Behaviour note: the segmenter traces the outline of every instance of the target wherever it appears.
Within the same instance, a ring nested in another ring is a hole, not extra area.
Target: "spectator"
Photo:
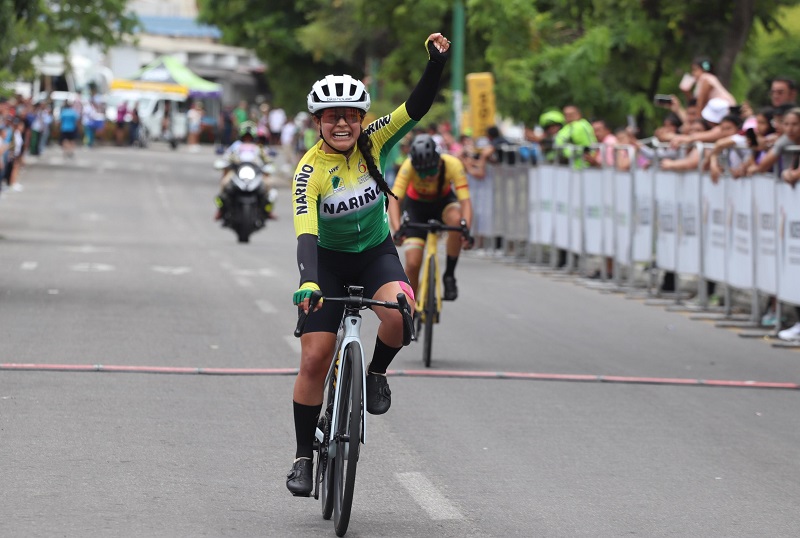
[[[800,144],[800,108],[792,108],[784,117],[782,124],[783,134],[777,139],[772,147],[758,164],[754,163],[748,166],[746,173],[750,175],[757,173],[763,173],[772,169],[774,165],[778,164],[778,171],[784,179],[783,172],[791,168],[796,168],[789,163],[790,158],[782,155],[784,149],[789,146]],[[792,174],[786,177],[792,177]]]
[[[567,124],[556,134],[555,141],[555,146],[564,146],[571,145],[583,148],[588,148],[597,143],[594,131],[590,123],[582,117],[580,109],[574,105],[568,105],[563,108],[563,115]],[[573,160],[573,167],[577,169],[588,167],[587,163],[577,154]],[[568,159],[572,154],[573,150],[570,148],[563,148],[562,155]],[[577,150],[582,154],[584,149]]]
[[[697,107],[702,113],[708,104],[715,99],[719,99],[731,106],[736,104],[736,100],[730,92],[726,89],[713,72],[713,66],[709,58],[704,56],[701,56],[694,59],[691,65],[691,77],[694,81],[693,88],[693,94],[690,95],[686,90],[687,98],[693,96],[697,101]],[[718,103],[715,108],[722,107]]]
[[[40,149],[41,145],[40,142],[45,128],[42,108],[44,107],[44,102],[39,102],[34,107],[33,112],[33,116],[30,127],[31,133],[29,148],[29,154],[32,156],[36,156],[40,154]]]
[[[585,159],[591,166],[600,167],[612,167],[614,164],[614,147],[618,142],[617,138],[608,126],[606,121],[602,119],[597,119],[591,123],[596,138],[603,146],[599,151],[585,154]]]
[[[42,103],[42,121],[44,126],[39,144],[39,154],[43,153],[49,141],[52,126],[53,118],[50,101],[46,101]]]
[[[700,152],[697,146],[694,142],[689,142],[685,156],[681,158],[662,158],[660,162],[660,166],[662,170],[680,171],[696,170],[700,163]],[[706,132],[706,123],[702,120],[696,120],[690,123],[689,137],[700,133]]]
[[[299,160],[299,157],[296,152],[295,138],[297,134],[297,127],[293,121],[285,121],[280,130],[280,144],[285,160],[284,166],[289,170],[289,174],[294,170]]]
[[[127,117],[128,111],[127,106],[127,102],[123,101],[117,109],[116,126],[115,134],[116,142],[117,146],[122,146],[124,144],[125,136],[125,124],[127,120],[126,115]]]
[[[217,153],[222,153],[233,141],[233,131],[234,127],[233,108],[228,105],[223,107],[220,113],[221,117],[219,122],[222,127],[221,138],[221,151]]]
[[[11,138],[9,142],[8,155],[4,173],[7,184],[10,190],[16,192],[24,190],[22,186],[17,180],[23,163],[22,158],[25,142],[24,138],[25,124],[20,118],[16,118],[13,123],[11,129]]]
[[[72,101],[68,100],[62,108],[59,119],[60,125],[60,143],[65,157],[74,157],[75,141],[77,137],[77,132],[79,120],[79,116],[77,112],[73,107]]]
[[[283,108],[272,108],[268,114],[268,126],[270,133],[270,144],[276,146],[281,143],[281,135],[284,124],[287,122],[287,115]]]
[[[540,115],[539,124],[542,132],[526,130],[525,136],[527,140],[538,144],[546,162],[556,162],[557,156],[554,147],[555,141],[555,137],[564,126],[566,121],[562,112],[558,110],[549,110]]]
[[[720,130],[719,125],[723,118],[729,114],[730,107],[726,101],[719,99],[714,99],[705,106],[701,112],[701,118],[705,125],[705,129],[699,131],[690,127],[691,132],[684,135],[675,136],[670,143],[671,147],[675,148],[697,142],[712,143],[723,137],[722,131]]]
[[[797,90],[794,80],[783,77],[779,77],[772,80],[770,87],[770,99],[772,107],[776,108],[786,104],[796,106]]]
[[[615,133],[618,145],[627,145],[633,148],[632,152],[624,148],[620,148],[616,150],[615,161],[616,170],[627,171],[631,170],[631,154],[633,154],[638,169],[647,169],[650,165],[650,160],[641,153],[642,145],[631,133],[627,128],[620,128]]]
[[[732,176],[736,178],[744,176],[749,165],[760,163],[763,158],[766,154],[769,147],[774,143],[774,139],[770,142],[769,140],[775,132],[772,122],[773,118],[773,109],[768,107],[760,110],[755,117],[755,126],[754,130],[755,138],[755,146],[749,139],[748,142],[751,152],[749,157],[740,165],[731,169]]]
[[[187,113],[187,117],[188,135],[187,142],[189,146],[189,151],[194,152],[200,151],[199,150],[200,133],[203,115],[203,107],[201,101],[194,101],[189,109]]]
[[[670,142],[674,137],[680,134],[684,123],[680,116],[674,112],[670,112],[664,119],[661,126],[655,129],[654,135],[659,142],[666,143]]]
[[[0,114],[0,192],[5,191],[8,187],[8,180],[6,177],[6,168],[8,164],[10,144],[10,141],[13,137],[13,131],[12,126],[6,124],[4,118]]]
[[[743,163],[746,158],[746,154],[745,150],[749,147],[745,135],[738,134],[743,122],[740,117],[733,115],[728,115],[720,122],[720,127],[723,137],[716,141],[712,150],[707,153],[703,161],[703,169],[710,170],[711,179],[714,184],[718,183],[719,178],[723,172],[723,167],[719,160],[720,154],[727,149],[727,165],[730,170],[738,167]]]
[[[133,146],[136,145],[143,148],[143,145],[139,138],[141,125],[141,119],[139,113],[138,106],[138,102],[135,102],[131,110],[131,116],[129,138],[129,145]]]
[[[238,105],[233,111],[232,120],[233,118],[233,128],[238,132],[240,128],[241,124],[249,120],[248,105],[245,100],[241,100]]]

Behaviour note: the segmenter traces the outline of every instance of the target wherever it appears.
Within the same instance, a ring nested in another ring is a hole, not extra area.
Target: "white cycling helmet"
[[[359,109],[366,113],[370,107],[370,96],[362,82],[353,78],[349,75],[329,75],[314,83],[308,95],[307,100],[308,109],[311,114],[315,114],[320,111],[328,108],[343,107],[350,107]]]

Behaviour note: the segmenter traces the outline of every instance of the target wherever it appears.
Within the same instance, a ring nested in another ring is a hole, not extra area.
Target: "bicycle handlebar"
[[[395,237],[399,236],[403,236],[406,229],[421,229],[433,234],[443,231],[452,231],[461,232],[463,237],[469,244],[467,248],[471,248],[474,243],[474,239],[471,235],[465,219],[462,219],[459,226],[449,226],[435,219],[431,219],[424,223],[419,223],[411,222],[408,215],[404,214],[399,228],[395,234]]]
[[[346,308],[350,308],[365,309],[373,306],[377,306],[399,310],[403,317],[403,346],[408,345],[411,341],[413,333],[413,320],[411,315],[410,306],[404,293],[397,293],[397,302],[380,301],[355,295],[343,297],[324,297],[320,291],[313,291],[309,303],[308,313],[301,311],[298,320],[297,326],[294,332],[295,337],[301,336],[308,317],[314,310],[320,300],[332,302],[344,303]]]

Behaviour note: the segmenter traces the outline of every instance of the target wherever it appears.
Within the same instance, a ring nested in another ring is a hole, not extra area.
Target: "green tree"
[[[688,70],[693,57],[702,54],[711,57],[723,82],[729,82],[737,98],[744,98],[752,83],[742,68],[750,51],[754,25],[767,33],[781,31],[782,7],[800,5],[800,0],[775,0],[768,2],[753,0],[561,0],[465,0],[467,12],[465,72],[490,71],[495,75],[498,109],[502,115],[531,124],[548,107],[577,103],[587,115],[603,116],[613,124],[623,124],[628,113],[637,115],[641,123],[653,122],[664,113],[650,103],[654,93],[675,93],[681,75]],[[452,0],[386,0],[380,3],[363,0],[232,0],[226,3],[200,0],[203,21],[222,27],[226,41],[255,49],[268,66],[268,76],[275,103],[300,109],[312,81],[328,72],[347,72],[355,76],[377,75],[379,82],[376,109],[379,113],[406,96],[425,65],[420,59],[422,40],[433,31],[451,32]],[[375,74],[367,67],[378,64]]]
[[[32,58],[45,53],[60,53],[67,57],[70,44],[81,38],[90,44],[99,45],[106,48],[119,42],[124,35],[132,32],[137,22],[136,16],[126,13],[126,0],[72,0],[68,2],[53,2],[46,0],[0,0],[0,80],[12,80],[19,77],[30,77],[33,73]]]

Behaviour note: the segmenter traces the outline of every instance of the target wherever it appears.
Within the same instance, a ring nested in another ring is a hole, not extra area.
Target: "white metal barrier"
[[[715,184],[708,174],[699,170],[684,172],[663,171],[655,165],[647,169],[637,168],[633,157],[630,170],[584,168],[547,162],[534,165],[517,158],[515,162],[489,166],[485,179],[469,181],[475,216],[474,235],[492,240],[486,243],[496,250],[495,240],[501,239],[501,254],[543,262],[542,249],[563,249],[576,256],[606,256],[615,260],[615,265],[629,268],[634,264],[655,262],[660,269],[721,283],[733,288],[752,291],[755,305],[757,293],[776,295],[779,301],[800,306],[800,190],[780,181],[775,173],[739,179],[724,174]],[[615,146],[617,152],[624,151],[634,157],[630,146]],[[800,147],[792,146],[786,151],[800,153]],[[619,283],[619,271],[614,275]]]

